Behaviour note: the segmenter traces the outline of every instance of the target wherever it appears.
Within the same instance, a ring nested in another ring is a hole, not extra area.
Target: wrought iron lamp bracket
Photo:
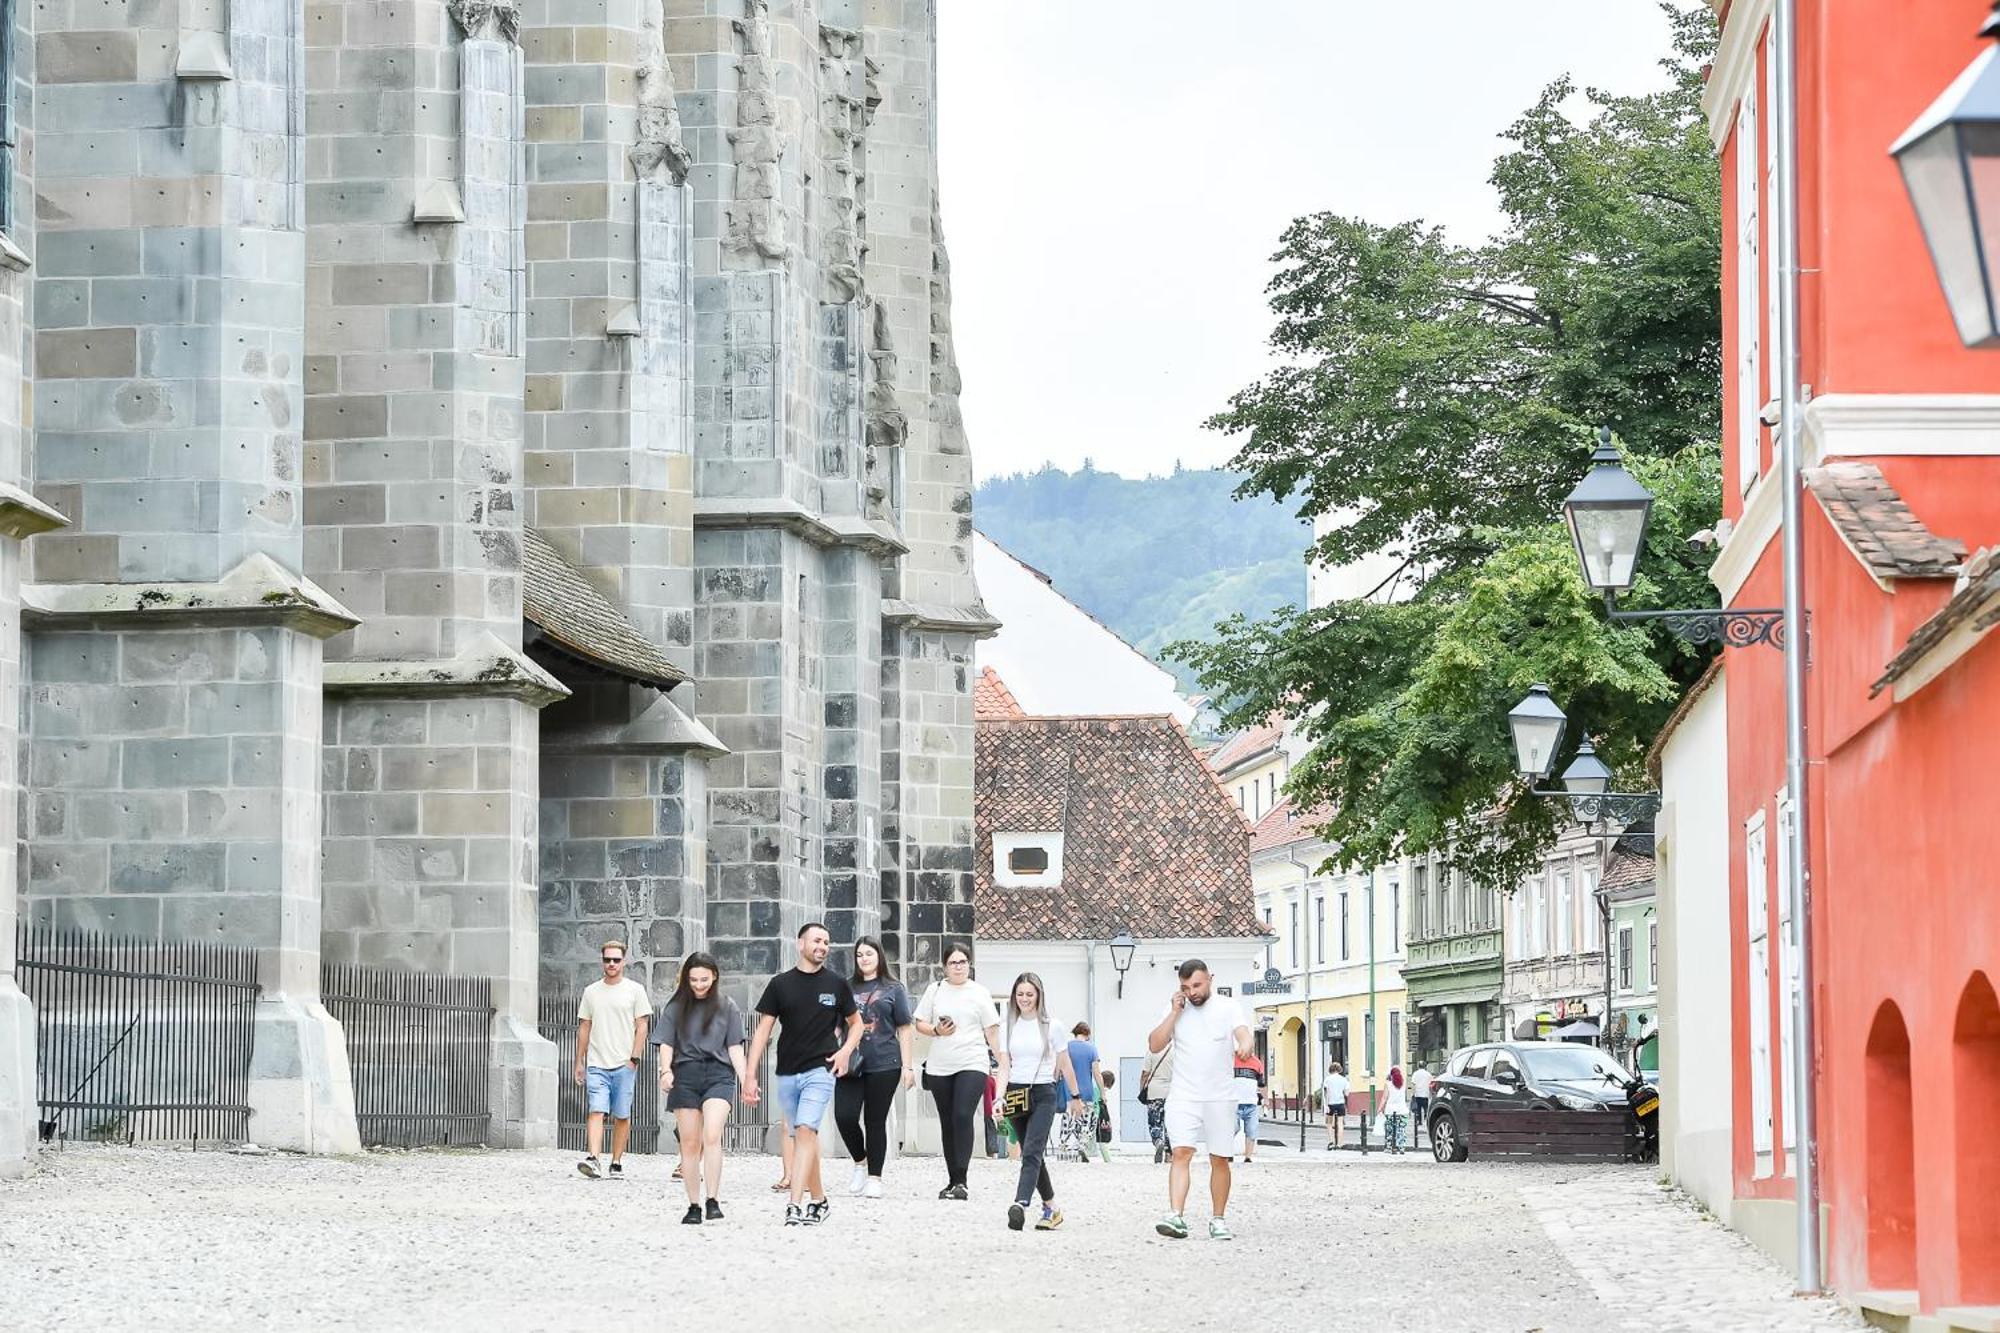
[[[1657,816],[1661,806],[1660,793],[1612,793],[1578,794],[1560,790],[1534,789],[1533,794],[1539,797],[1569,801],[1572,816],[1576,822],[1587,827],[1603,823],[1630,824]],[[1608,834],[1595,834],[1595,836],[1615,836]]]
[[[1742,647],[1763,644],[1782,650],[1785,642],[1784,612],[1780,609],[1713,609],[1646,611],[1620,611],[1612,595],[1607,594],[1605,600],[1608,618],[1616,622],[1663,622],[1669,631],[1686,642],[1698,645],[1719,641],[1724,647]]]

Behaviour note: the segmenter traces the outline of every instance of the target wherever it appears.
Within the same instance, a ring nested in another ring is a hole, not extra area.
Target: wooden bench
[[[1508,1156],[1561,1158],[1567,1160],[1631,1160],[1637,1156],[1638,1137],[1625,1110],[1576,1111],[1515,1108],[1484,1108],[1471,1110],[1466,1143],[1471,1156]]]

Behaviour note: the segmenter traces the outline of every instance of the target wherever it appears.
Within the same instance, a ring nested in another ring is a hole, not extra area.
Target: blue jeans
[[[788,1134],[802,1127],[818,1131],[836,1092],[836,1081],[830,1068],[818,1067],[798,1074],[777,1076],[776,1088],[779,1107],[788,1126]]]
[[[1259,1124],[1259,1108],[1256,1103],[1239,1104],[1237,1111],[1238,1124],[1245,1139],[1246,1153],[1254,1150]]]
[[[614,1120],[630,1120],[637,1079],[637,1070],[628,1064],[614,1068],[586,1067],[586,1084],[589,1114],[609,1114]]]

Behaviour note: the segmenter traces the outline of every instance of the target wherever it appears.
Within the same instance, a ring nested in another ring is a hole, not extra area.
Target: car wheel
[[[1454,1117],[1450,1112],[1444,1112],[1433,1118],[1429,1127],[1429,1135],[1434,1158],[1438,1163],[1463,1162],[1468,1158],[1468,1148],[1458,1134]]]

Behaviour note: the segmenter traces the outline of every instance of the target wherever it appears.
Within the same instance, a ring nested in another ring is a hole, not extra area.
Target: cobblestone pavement
[[[880,1331],[916,1319],[953,1333],[1075,1326],[1122,1330],[1296,1328],[1328,1330],[1848,1330],[1864,1326],[1835,1303],[1791,1298],[1783,1272],[1637,1168],[1501,1163],[1441,1167],[1425,1158],[1270,1152],[1238,1173],[1233,1244],[1205,1240],[1205,1180],[1198,1169],[1190,1241],[1168,1241],[1151,1230],[1164,1205],[1165,1171],[1144,1160],[1053,1167],[1067,1223],[1058,1233],[1008,1232],[1003,1219],[1013,1172],[1000,1162],[974,1162],[971,1203],[939,1202],[935,1160],[892,1163],[885,1200],[850,1199],[836,1189],[832,1219],[821,1229],[782,1229],[771,1158],[731,1158],[725,1177],[726,1222],[687,1228],[668,1159],[635,1158],[630,1182],[584,1182],[570,1154],[424,1153],[327,1160],[137,1149],[68,1149],[27,1179],[0,1182],[0,1328],[179,1328],[566,1329],[613,1320],[635,1328],[762,1327],[780,1318],[813,1329]]]

